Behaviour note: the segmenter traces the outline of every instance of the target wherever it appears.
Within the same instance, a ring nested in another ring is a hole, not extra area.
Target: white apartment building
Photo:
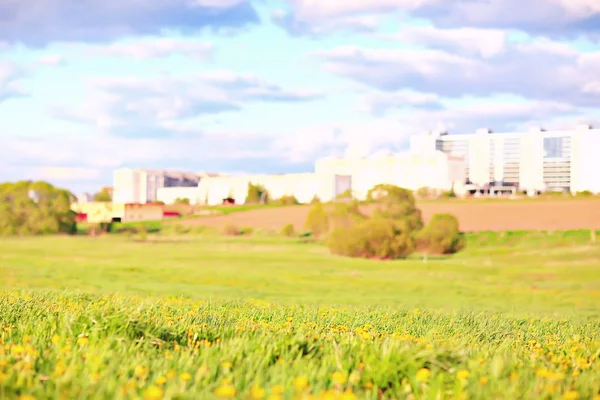
[[[157,201],[157,193],[159,188],[168,187],[197,187],[200,180],[200,176],[196,174],[174,171],[137,169],[123,168],[114,171],[113,178],[113,203],[126,204],[143,204]]]
[[[463,157],[466,161],[465,172],[467,183],[480,188],[491,186],[514,186],[517,190],[532,193],[547,191],[564,191],[577,192],[587,190],[595,193],[600,192],[600,129],[594,129],[590,126],[585,125],[572,130],[546,131],[540,128],[532,129],[528,132],[493,133],[488,129],[481,129],[473,134],[452,134],[442,133],[411,138],[411,146],[432,147],[447,154]]]

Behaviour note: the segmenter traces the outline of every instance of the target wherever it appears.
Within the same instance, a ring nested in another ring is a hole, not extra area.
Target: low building
[[[124,223],[133,222],[153,221],[162,220],[164,217],[164,207],[159,204],[125,204],[124,207],[122,216],[120,217],[120,221]]]
[[[164,218],[164,206],[157,204],[121,204],[106,202],[79,202],[71,204],[71,209],[77,213],[77,222],[99,223],[120,222],[128,222],[151,221],[160,220]]]
[[[301,203],[308,203],[316,196],[322,201],[332,201],[339,195],[351,189],[352,185],[351,177],[339,174],[327,173],[297,173],[293,174],[256,175],[240,176],[228,176],[206,177],[200,181],[198,194],[201,204],[215,205],[220,204],[227,198],[233,198],[237,204],[245,203],[250,183],[263,186],[267,191],[271,199],[280,198],[284,196],[293,196]]]
[[[108,202],[95,202],[79,202],[71,204],[71,209],[78,214],[77,219],[79,222],[98,223],[106,223],[114,221],[116,218],[120,218],[124,213],[125,205],[121,204],[116,204]]]

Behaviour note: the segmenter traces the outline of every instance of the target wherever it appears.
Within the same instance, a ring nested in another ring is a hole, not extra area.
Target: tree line
[[[76,213],[71,210],[71,204],[75,197],[71,192],[55,187],[47,182],[39,181],[21,181],[13,183],[0,183],[0,236],[56,234],[73,234],[77,232],[76,219]]]

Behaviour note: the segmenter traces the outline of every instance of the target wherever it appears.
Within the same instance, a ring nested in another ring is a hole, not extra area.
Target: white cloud
[[[21,69],[13,63],[6,61],[0,60],[0,103],[5,100],[14,97],[22,96],[27,93],[20,87],[20,80],[22,73]]]
[[[66,167],[44,166],[34,168],[32,175],[37,176],[39,180],[54,181],[77,181],[96,180],[100,179],[102,175],[101,170],[96,168],[74,167]]]
[[[486,1],[482,0],[330,0],[326,1],[314,0],[289,0],[293,10],[285,27],[302,26],[305,32],[310,32],[312,27],[324,25],[336,27],[336,20],[342,20],[348,16],[365,15],[383,16],[407,14],[429,20],[439,27],[464,28],[468,27],[510,29],[514,29],[554,36],[573,36],[580,33],[599,36],[600,4],[597,0],[528,0],[525,8],[521,0]],[[341,28],[349,28],[342,25]]]
[[[387,92],[410,89],[419,92],[435,93],[444,97],[458,97],[467,95],[488,96],[499,94],[513,94],[530,99],[549,100],[557,99],[582,106],[592,106],[600,103],[600,97],[584,90],[590,83],[597,80],[600,67],[600,52],[590,53],[580,53],[567,45],[546,40],[529,44],[520,43],[509,46],[503,52],[484,58],[434,49],[417,50],[409,49],[374,49],[354,47],[343,47],[317,53],[317,57],[325,61],[325,66],[329,71]]]
[[[62,65],[66,63],[66,60],[64,56],[57,54],[49,54],[47,55],[42,56],[36,61],[40,64],[51,66],[53,66]]]
[[[289,90],[251,75],[245,74],[240,75],[225,71],[216,71],[188,76],[173,76],[165,75],[150,79],[144,79],[132,77],[114,78],[91,78],[87,80],[88,94],[85,100],[77,107],[62,106],[53,108],[55,115],[60,118],[94,125],[116,135],[135,137],[154,137],[167,136],[177,133],[172,130],[172,122],[207,115],[241,110],[244,105],[250,102],[289,102],[308,101],[321,97],[320,92],[305,90]]]
[[[425,26],[423,27],[406,27],[402,29],[398,33],[390,35],[378,35],[381,37],[408,43],[421,44],[438,48],[448,49],[480,55],[485,58],[499,55],[505,51],[508,36],[508,32],[502,30],[494,29],[461,28],[453,29],[441,29],[431,26]]]
[[[184,55],[189,58],[200,60],[206,60],[210,58],[214,52],[214,46],[210,43],[203,43],[192,40],[174,39],[163,39],[146,38],[127,43],[116,43],[105,45],[98,45],[90,46],[86,53],[93,55],[140,59],[160,58],[178,54]]]

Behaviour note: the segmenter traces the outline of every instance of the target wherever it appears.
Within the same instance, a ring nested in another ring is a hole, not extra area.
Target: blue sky
[[[255,0],[77,0],[7,0],[0,5],[0,180],[43,179],[78,193],[111,184],[113,170],[121,166],[228,172],[282,172],[311,171],[315,159],[326,155],[365,154],[382,149],[405,150],[409,136],[441,128],[453,133],[473,132],[478,128],[491,128],[498,132],[542,126],[548,129],[571,127],[583,123],[600,124],[600,0],[530,0],[526,9],[519,0]]]

